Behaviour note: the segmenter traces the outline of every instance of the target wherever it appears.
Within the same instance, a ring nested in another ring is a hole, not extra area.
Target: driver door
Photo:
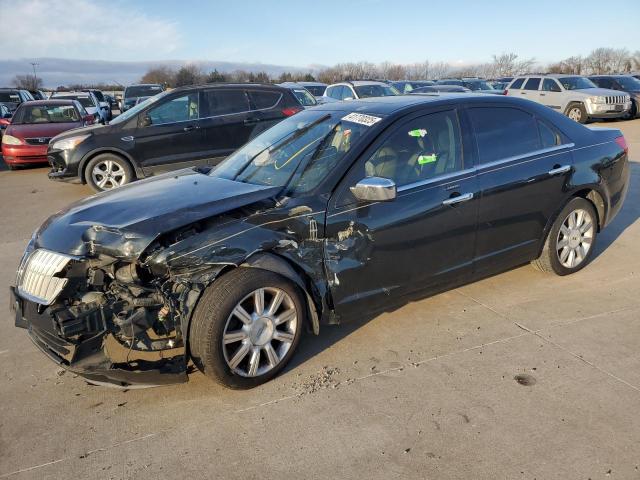
[[[370,147],[353,167],[330,202],[326,222],[325,261],[330,289],[337,314],[342,317],[354,316],[364,309],[377,309],[413,292],[438,288],[471,274],[478,212],[478,186],[471,158],[463,157],[463,144],[459,119],[456,110],[446,110],[424,115],[402,122]],[[349,189],[365,177],[381,177],[394,180],[397,190],[396,198],[388,201],[370,202],[357,201]]]
[[[140,115],[135,135],[131,141],[135,143],[132,154],[146,174],[162,172],[193,165],[206,165],[207,151],[204,144],[199,115],[199,98],[197,90],[174,97],[168,98],[157,105],[153,106]]]

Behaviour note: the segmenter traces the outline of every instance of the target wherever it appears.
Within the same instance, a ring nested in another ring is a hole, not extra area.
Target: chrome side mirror
[[[396,185],[394,181],[390,179],[381,177],[366,177],[350,188],[351,191],[356,198],[361,201],[390,201],[396,199]]]

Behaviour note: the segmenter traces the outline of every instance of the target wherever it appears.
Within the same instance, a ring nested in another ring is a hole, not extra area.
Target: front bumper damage
[[[59,306],[44,306],[20,297],[15,287],[10,287],[10,306],[15,315],[15,326],[28,330],[29,336],[35,345],[52,360],[62,367],[85,378],[92,383],[105,383],[123,387],[138,385],[152,386],[187,382],[187,365],[184,344],[180,341],[166,344],[165,348],[153,350],[142,350],[137,347],[135,338],[129,342],[128,346],[115,336],[111,330],[109,315],[102,306],[89,311],[70,313]]]

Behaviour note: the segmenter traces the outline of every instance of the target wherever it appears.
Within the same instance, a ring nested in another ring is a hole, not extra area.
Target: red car
[[[22,165],[38,163],[48,163],[47,156],[47,149],[50,140],[57,135],[68,130],[94,124],[94,117],[88,113],[77,100],[42,100],[22,103],[15,112],[2,136],[2,154],[5,162],[11,170]]]

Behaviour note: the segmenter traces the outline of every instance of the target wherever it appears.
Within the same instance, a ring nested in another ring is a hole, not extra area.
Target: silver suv
[[[400,93],[396,88],[383,82],[377,81],[367,81],[361,80],[359,81],[349,81],[333,84],[328,86],[325,91],[324,96],[329,101],[334,100],[353,100],[365,98],[387,96],[399,95]]]
[[[613,90],[599,88],[587,78],[577,75],[557,75],[533,75],[516,77],[507,87],[507,95],[520,97],[541,103],[564,114],[575,121],[585,123],[590,119],[617,118],[625,117],[631,107],[631,100],[629,95]]]

